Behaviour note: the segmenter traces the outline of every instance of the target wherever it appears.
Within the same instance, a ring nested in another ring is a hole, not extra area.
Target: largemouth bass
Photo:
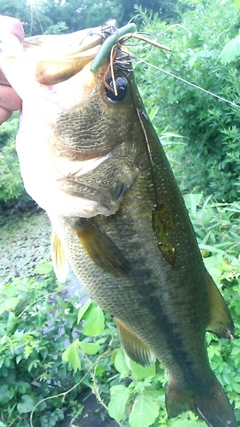
[[[17,140],[17,150],[26,190],[48,214],[53,227],[52,254],[55,271],[60,280],[66,280],[68,262],[82,284],[102,308],[116,317],[122,345],[130,358],[143,365],[150,363],[152,353],[162,362],[168,373],[168,382],[166,390],[166,406],[170,418],[188,410],[195,411],[211,427],[238,427],[226,394],[210,368],[205,341],[205,330],[214,332],[219,337],[233,338],[233,325],[229,312],[221,295],[204,265],[190,220],[179,189],[162,147],[144,108],[134,78],[130,55],[119,38],[114,22],[97,28],[82,31],[66,36],[44,36],[27,40],[23,49],[15,44],[2,42],[0,65],[7,78],[23,100],[23,108]],[[113,34],[115,38],[115,47],[105,45]]]

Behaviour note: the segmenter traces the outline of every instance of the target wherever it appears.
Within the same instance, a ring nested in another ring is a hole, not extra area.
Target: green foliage
[[[36,267],[33,278],[25,279],[16,279],[1,287],[0,304],[0,419],[4,426],[29,427],[30,416],[34,427],[57,426],[59,421],[64,417],[65,410],[71,408],[73,419],[83,408],[76,406],[76,398],[84,387],[90,387],[102,405],[121,427],[183,427],[198,427],[206,425],[192,413],[183,414],[175,419],[168,420],[165,405],[165,390],[167,376],[162,365],[157,361],[150,366],[143,367],[130,360],[119,346],[119,342],[114,321],[90,300],[79,306],[79,295],[72,298],[65,297],[62,286],[56,284],[51,264],[46,263]],[[238,234],[240,205],[236,203],[228,204],[215,203],[211,198],[206,199],[200,194],[187,194],[185,199],[207,267],[223,292],[234,320],[237,337],[240,331],[239,317],[240,313],[240,276],[239,241]],[[207,334],[207,340],[209,356],[212,367],[222,384],[235,408],[237,418],[240,420],[240,369],[239,342],[237,338],[229,343],[226,339],[218,339],[212,334]]]
[[[79,308],[79,297],[77,293],[75,297],[67,298],[61,286],[57,285],[51,264],[45,263],[36,267],[33,278],[20,278],[1,286],[0,299],[0,420],[5,427],[12,424],[17,427],[29,427],[29,419],[33,426],[37,425],[41,427],[56,426],[64,417],[64,412],[73,406],[72,415],[79,411],[76,407],[74,401],[79,393],[88,386],[92,387],[92,370],[97,375],[99,383],[106,383],[108,376],[112,376],[112,367],[104,353],[110,353],[113,341],[117,343],[115,326],[109,324],[109,316],[104,316],[101,309],[94,303],[89,300],[83,305],[84,309]],[[98,336],[95,340],[82,331],[88,325],[87,331],[93,336]],[[109,390],[103,386],[102,390],[103,394]],[[91,318],[93,323],[90,329]],[[77,312],[82,312],[80,317]]]
[[[140,13],[144,22],[144,30],[150,38],[155,39],[171,48],[171,52],[161,51],[138,44],[135,51],[139,59],[143,59],[160,69],[157,70],[150,65],[142,64],[137,71],[137,82],[141,89],[146,108],[150,110],[155,106],[159,110],[154,119],[154,124],[160,132],[165,131],[174,132],[183,136],[186,144],[182,151],[177,158],[179,163],[178,170],[182,189],[187,192],[194,191],[202,191],[206,194],[213,194],[218,200],[232,201],[238,199],[240,180],[239,138],[240,129],[239,125],[240,109],[203,92],[198,88],[190,86],[163,71],[169,72],[183,79],[193,83],[228,100],[240,105],[239,89],[240,83],[239,71],[238,46],[239,11],[235,9],[232,0],[227,0],[221,3],[217,0],[208,1],[186,2],[193,5],[194,9],[183,14],[181,25],[169,25],[161,21],[157,15],[148,16],[139,8]],[[234,52],[228,51],[227,60],[224,54],[228,48],[226,44],[230,39],[235,46]],[[225,60],[224,65],[220,59],[220,53]],[[231,55],[233,61],[228,64]]]
[[[220,54],[221,63],[225,65],[231,62],[235,62],[238,58],[240,55],[240,35],[237,35],[237,36],[229,41],[224,47],[221,53]]]
[[[50,29],[44,32],[50,34],[52,26],[56,28],[59,27],[59,23],[62,23],[62,26],[61,32],[69,32],[76,31],[83,28],[89,28],[95,26],[101,25],[108,20],[114,17],[119,17],[120,22],[123,14],[121,3],[115,0],[108,0],[103,3],[89,0],[74,0],[68,1],[63,2],[59,1],[53,2],[49,1],[39,4],[40,9],[51,18],[52,23]],[[64,23],[65,28],[62,28]]]
[[[0,200],[6,202],[12,199],[17,198],[24,193],[24,189],[22,179],[20,173],[17,154],[16,153],[15,145],[15,141],[18,125],[18,120],[14,118],[7,122],[3,124],[0,128]]]
[[[36,0],[30,3],[26,0],[20,0],[17,2],[14,0],[1,0],[0,5],[0,14],[17,17],[23,23],[26,35],[47,34],[53,33],[55,34],[71,32],[81,29],[101,25],[110,19],[116,18],[120,26],[124,25],[136,16],[134,5],[137,4],[150,10],[161,13],[161,16],[167,19],[177,18],[178,14],[176,11],[177,0],[150,0],[137,0],[134,2],[127,2],[124,0],[106,0],[103,2],[88,0],[67,0],[63,1],[59,0],[51,1],[53,0]]]
[[[233,317],[236,329],[236,336],[238,336],[240,327],[239,319],[240,309],[239,293],[240,287],[240,277],[239,240],[235,232],[239,226],[239,219],[240,205],[235,203],[222,205],[212,202],[210,198],[204,200],[201,194],[189,194],[184,197],[197,234],[207,267],[223,292]],[[118,421],[122,427],[149,426],[190,427],[205,426],[203,422],[199,421],[195,415],[191,413],[183,414],[175,419],[168,421],[164,401],[164,389],[167,379],[162,366],[157,362],[151,367],[143,368],[130,360],[120,348],[114,355],[113,359],[116,370],[120,373],[121,382],[130,377],[131,381],[129,385],[120,385],[111,389],[111,397],[109,407],[110,414]],[[207,340],[209,357],[212,368],[227,392],[231,402],[234,402],[236,415],[240,421],[240,402],[239,398],[240,374],[239,340],[237,338],[230,342],[225,339],[218,339],[212,334],[207,334]],[[154,367],[153,371],[147,373],[147,369]],[[125,415],[129,413],[128,421]]]
[[[239,222],[240,204],[236,203],[228,204],[222,204],[212,201],[210,197],[204,200],[202,194],[189,194],[184,196],[185,203],[189,210],[191,221],[194,227],[197,238],[201,249],[206,252],[206,256],[210,254],[216,254],[219,260],[221,255],[224,260],[227,256],[230,262],[232,256],[237,257],[240,252],[239,229]]]
[[[102,405],[121,427],[189,427],[206,426],[193,413],[186,413],[173,420],[168,419],[165,406],[165,389],[167,377],[162,365],[157,360],[153,365],[143,368],[129,359],[119,345],[115,324],[110,315],[105,315],[95,303],[89,300],[80,307],[78,297],[66,298],[61,287],[56,284],[51,265],[46,264],[36,267],[33,277],[16,279],[0,288],[0,426],[29,427],[29,419],[34,427],[57,426],[67,408],[72,407],[72,419],[83,409],[76,404],[76,397],[84,387],[90,387]],[[142,94],[151,117],[157,127],[165,131],[161,139],[185,192],[194,187],[199,190],[197,194],[186,194],[185,198],[206,265],[223,293],[232,314],[238,337],[240,330],[240,293],[239,222],[240,205],[236,202],[219,204],[201,193],[213,193],[219,200],[236,198],[240,163],[238,138],[239,128],[239,111],[175,80],[143,66],[138,73]],[[171,26],[159,22],[159,17],[153,15],[151,20],[140,10],[147,31],[164,43],[172,48],[171,54],[138,47],[138,56],[196,83],[210,90],[239,103],[238,89],[239,85],[237,49],[229,62],[229,56],[220,55],[227,43],[236,43],[238,17],[229,0],[221,3],[214,0],[207,2],[197,1],[188,2],[197,9],[185,14],[183,21],[184,26]],[[240,364],[239,339],[230,342],[207,333],[208,352],[212,368],[225,388],[240,422]],[[9,169],[13,157],[3,150],[10,150],[12,130],[11,123],[0,127],[1,155]],[[52,32],[64,31],[68,26],[68,20],[56,15],[56,21],[51,20]],[[65,2],[70,17],[77,2]],[[8,194],[17,194],[16,190],[5,190],[3,199],[8,200]],[[56,4],[60,9],[58,2],[52,2],[54,12]],[[50,2],[44,2],[46,7],[50,7]],[[98,9],[95,16],[101,16]],[[77,24],[78,15],[74,14]]]
[[[7,425],[14,422],[14,426],[28,426],[29,416],[34,407],[44,396],[51,395],[53,388],[63,387],[64,382],[69,383],[68,371],[61,363],[61,352],[64,348],[64,344],[59,336],[59,330],[61,326],[61,310],[55,310],[55,320],[53,325],[53,312],[54,308],[53,301],[47,300],[46,295],[53,296],[54,279],[52,274],[46,283],[41,276],[35,280],[16,280],[1,287],[0,304],[1,319],[0,324],[0,347],[1,351],[0,364],[0,390],[2,394],[0,420]],[[38,405],[37,412],[38,425],[53,425],[53,418],[56,414],[56,407],[45,402]],[[44,424],[41,417],[44,413],[46,418],[51,417],[51,424]],[[54,376],[57,372],[61,376],[63,383],[56,383]],[[59,408],[59,415],[56,420],[63,419],[63,410]],[[69,304],[64,303],[60,309],[64,310],[69,309]]]
[[[52,22],[48,15],[44,14],[44,8],[43,2],[39,1],[40,0],[34,2],[34,8],[28,0],[17,0],[19,1],[11,0],[1,0],[0,5],[0,14],[11,16],[16,18],[20,20],[23,24],[26,36],[30,36],[36,34],[43,34],[46,29]]]

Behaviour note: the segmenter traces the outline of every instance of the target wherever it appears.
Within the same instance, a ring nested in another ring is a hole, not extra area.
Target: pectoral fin
[[[127,355],[134,361],[139,364],[143,366],[152,364],[154,360],[151,352],[147,346],[134,334],[129,330],[125,324],[118,319],[116,319],[119,334],[122,345]]]
[[[216,334],[217,336],[225,338],[233,338],[234,334],[234,327],[232,319],[228,309],[225,302],[216,285],[211,277],[207,271],[207,275],[206,279],[207,283],[210,302],[210,321],[206,329]]]
[[[84,248],[93,262],[100,268],[106,272],[116,277],[130,274],[130,266],[128,260],[124,256],[122,252],[110,238],[102,231],[90,220],[82,220],[80,225],[76,229],[77,234],[81,244]]]
[[[68,272],[68,264],[63,245],[57,234],[56,234],[54,230],[52,232],[51,253],[54,270],[57,278],[60,282],[65,282],[67,278]]]

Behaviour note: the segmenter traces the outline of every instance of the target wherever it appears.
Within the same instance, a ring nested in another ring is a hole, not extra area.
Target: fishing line
[[[220,96],[197,85],[186,80],[170,72],[163,69],[148,62],[137,57],[136,58],[139,62],[143,63],[160,71],[167,75],[168,75],[179,80],[184,83],[201,91],[216,98],[229,104],[239,109],[240,109],[240,105],[234,103],[234,102],[227,100],[227,99]]]

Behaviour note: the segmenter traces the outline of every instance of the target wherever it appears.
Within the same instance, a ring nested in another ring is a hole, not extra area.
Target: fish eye
[[[108,98],[112,101],[120,101],[124,99],[126,95],[128,83],[126,78],[118,76],[118,77],[115,78],[115,80],[117,91],[117,95],[107,87],[105,85],[105,92]],[[111,78],[110,78],[106,80],[106,81],[109,86],[114,89],[113,79]]]

